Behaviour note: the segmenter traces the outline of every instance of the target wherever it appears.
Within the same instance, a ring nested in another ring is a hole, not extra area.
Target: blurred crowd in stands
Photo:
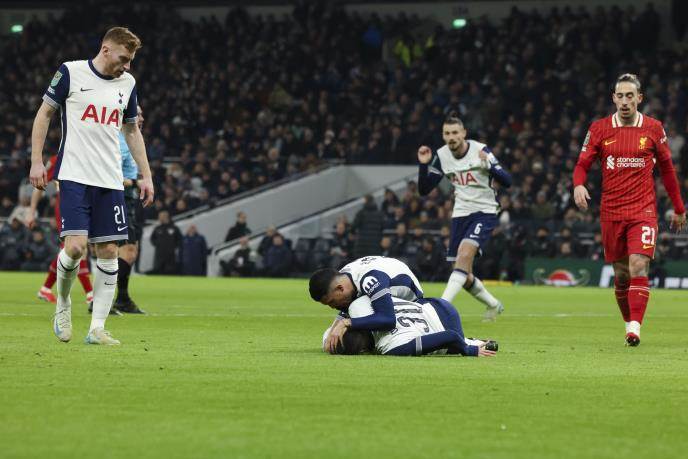
[[[26,184],[32,120],[46,86],[60,62],[95,55],[103,32],[112,23],[124,23],[141,35],[144,44],[132,66],[146,118],[144,132],[157,190],[156,204],[147,211],[147,219],[158,219],[163,210],[172,217],[335,160],[346,163],[415,163],[418,145],[442,146],[440,127],[446,111],[458,109],[471,137],[487,143],[514,177],[514,187],[499,192],[502,222],[479,264],[484,277],[518,278],[514,261],[527,255],[599,257],[597,206],[599,202],[599,173],[590,173],[588,185],[593,203],[592,213],[581,214],[571,205],[571,175],[589,122],[612,112],[610,83],[623,71],[637,73],[644,85],[643,113],[663,120],[681,181],[683,199],[688,198],[688,115],[688,50],[681,15],[674,15],[673,42],[660,44],[660,30],[673,25],[663,24],[654,8],[554,8],[546,13],[513,10],[501,24],[478,18],[459,29],[446,29],[421,18],[401,13],[393,17],[363,16],[325,3],[300,1],[288,18],[251,16],[239,8],[222,18],[188,22],[170,8],[134,5],[135,15],[119,5],[88,4],[59,18],[27,23],[22,34],[0,37],[0,69],[3,75],[0,98],[0,216],[7,216],[30,191]],[[388,195],[381,207],[384,233],[379,251],[412,259],[421,267],[444,249],[451,210],[451,196],[438,191],[421,199],[411,185],[403,196]],[[346,261],[355,251],[357,222],[340,222],[332,235],[332,255]],[[685,249],[664,233],[658,247],[668,258],[681,258]],[[55,153],[60,139],[59,121],[53,119],[46,151]],[[294,250],[292,263],[297,263],[299,240],[293,246],[272,236],[270,245]],[[239,273],[254,269],[246,256],[225,271]],[[658,182],[660,216],[672,207]],[[43,204],[40,216],[49,217],[53,206]]]

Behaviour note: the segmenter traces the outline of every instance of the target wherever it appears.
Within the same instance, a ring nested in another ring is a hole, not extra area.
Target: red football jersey
[[[58,156],[55,155],[51,156],[47,165],[46,174],[47,172],[47,181],[49,182],[55,179],[54,175],[55,171],[55,166],[57,161],[57,157]]]
[[[55,155],[50,158],[50,159],[46,169],[47,177],[47,182],[58,179],[54,176],[55,172],[55,167],[57,160],[57,156]],[[59,184],[58,186],[58,192],[56,195],[56,199],[54,213],[55,218],[56,226],[58,233],[61,231],[60,201],[59,198]]]
[[[685,211],[680,195],[678,182],[671,158],[671,153],[667,143],[667,138],[661,122],[639,112],[634,126],[621,126],[616,113],[592,123],[583,144],[574,175],[574,186],[585,185],[588,170],[595,160],[600,161],[602,172],[602,194],[600,210],[600,220],[605,221],[632,220],[656,218],[656,196],[654,186],[653,171],[655,164],[659,166],[664,184],[671,199],[676,213],[681,214]]]

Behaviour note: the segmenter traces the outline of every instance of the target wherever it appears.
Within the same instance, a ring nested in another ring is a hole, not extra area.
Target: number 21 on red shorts
[[[632,254],[641,254],[653,258],[656,244],[656,240],[658,231],[657,222],[654,220],[636,221],[608,221],[602,222],[602,235],[605,254],[605,261],[610,262],[616,261],[624,258]]]

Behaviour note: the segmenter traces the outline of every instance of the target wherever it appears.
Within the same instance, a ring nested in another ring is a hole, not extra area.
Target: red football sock
[[[57,257],[51,262],[49,269],[49,272],[44,282],[43,286],[48,289],[52,289],[52,288],[56,281]]]
[[[621,283],[615,280],[615,295],[618,307],[625,322],[629,322],[631,317],[628,298],[629,283]]]
[[[80,262],[78,278],[83,288],[85,293],[90,293],[93,289],[90,279],[90,269],[87,260],[83,259]]]
[[[650,294],[648,277],[640,276],[631,278],[630,286],[628,292],[628,301],[630,309],[630,320],[642,323],[647,306]]]

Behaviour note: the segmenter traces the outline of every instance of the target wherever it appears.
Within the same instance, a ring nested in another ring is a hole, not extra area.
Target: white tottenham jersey
[[[393,297],[396,321],[396,328],[390,331],[372,331],[377,353],[383,354],[394,348],[402,345],[421,336],[446,331],[433,306],[429,303],[413,302]],[[349,314],[351,318],[359,318],[373,314],[370,298],[364,296],[355,300],[349,307]],[[446,349],[435,352],[436,353],[446,353]]]
[[[379,256],[370,256],[357,259],[343,267],[339,272],[349,274],[357,290],[357,296],[368,295],[374,300],[387,293],[402,299],[413,300],[423,297],[423,293],[420,283],[409,267],[404,263],[397,259]],[[389,277],[389,290],[380,286],[381,273]]]
[[[137,100],[135,80],[133,76],[126,72],[117,78],[106,76],[97,71],[90,60],[82,60],[63,63],[54,76],[43,97],[44,102],[61,111],[62,135],[56,167],[56,178],[109,189],[123,189],[123,179],[119,135],[124,123],[135,123],[137,114]]]
[[[452,218],[461,217],[478,212],[495,214],[499,211],[495,192],[491,186],[491,179],[487,165],[479,156],[480,151],[484,149],[488,152],[485,144],[471,140],[467,140],[469,148],[466,154],[460,159],[455,158],[447,145],[437,150],[441,171],[433,167],[434,161],[430,165],[429,172],[434,173],[444,173],[450,180],[454,188],[455,200]]]

